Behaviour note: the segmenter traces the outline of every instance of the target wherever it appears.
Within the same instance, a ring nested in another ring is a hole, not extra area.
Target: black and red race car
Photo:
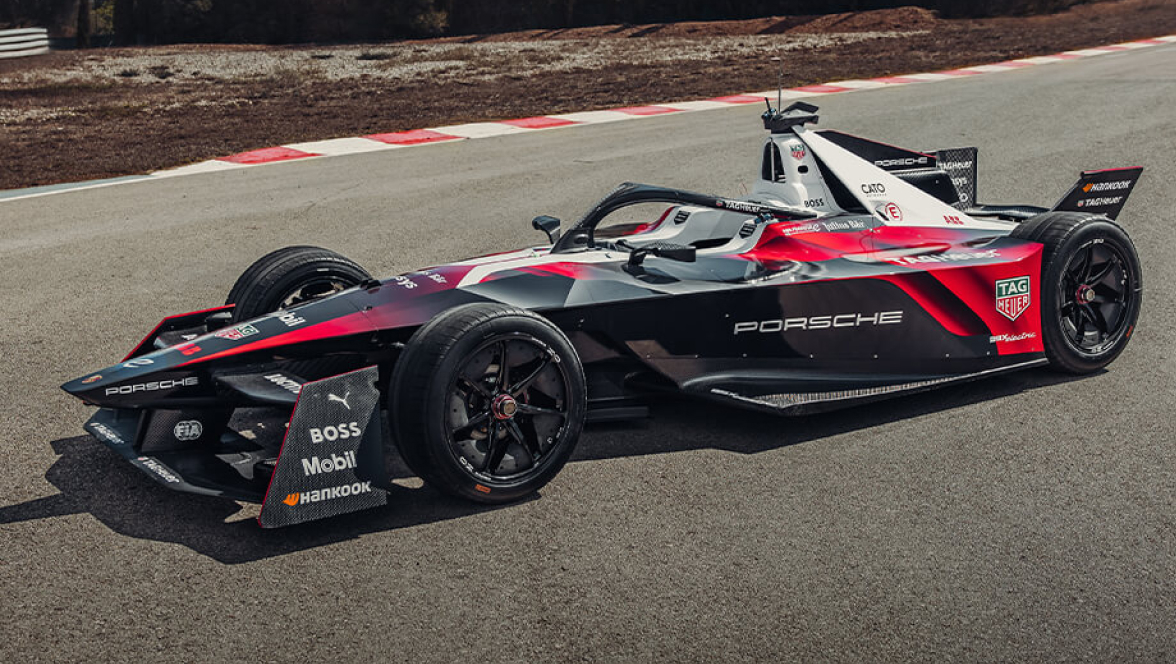
[[[839,406],[1045,364],[1073,373],[1093,372],[1111,362],[1129,342],[1141,305],[1141,266],[1129,236],[1114,221],[1143,169],[1087,171],[1055,207],[977,205],[975,148],[917,152],[831,131],[816,131],[816,107],[798,102],[783,111],[768,108],[758,183],[750,195],[739,200],[631,183],[620,185],[563,233],[555,217],[535,218],[551,245],[442,265],[377,281],[355,263],[329,250],[300,246],[277,250],[252,264],[235,283],[224,306],[165,318],[122,362],[64,384],[63,389],[98,409],[86,430],[168,488],[262,503],[261,525],[282,526],[386,503],[385,444],[391,439],[410,468],[442,492],[490,503],[516,500],[549,482],[567,460],[587,420],[641,416],[643,395],[667,391],[785,414]],[[661,213],[633,221],[630,211],[653,202]]]

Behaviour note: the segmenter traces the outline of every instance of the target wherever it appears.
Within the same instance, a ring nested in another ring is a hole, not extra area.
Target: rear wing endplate
[[[1104,215],[1111,219],[1116,219],[1142,173],[1143,167],[1130,167],[1082,172],[1078,181],[1051,209],[1055,211],[1088,212]]]
[[[958,209],[966,210],[976,205],[978,198],[977,170],[978,151],[976,147],[942,149],[929,153],[936,157],[938,168],[946,172],[955,188],[957,194],[958,202],[952,205]]]

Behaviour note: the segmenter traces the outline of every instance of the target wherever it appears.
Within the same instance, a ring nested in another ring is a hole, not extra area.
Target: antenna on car
[[[778,82],[777,109],[782,109],[783,72],[783,60],[778,56],[774,56],[771,60],[778,63]]]
[[[810,123],[818,123],[817,106],[799,101],[794,102],[788,108],[783,108],[783,60],[778,56],[773,56],[770,61],[779,63],[778,76],[777,108],[772,108],[769,97],[765,97],[766,111],[761,115],[765,129],[774,134],[790,132],[794,127]]]
[[[772,114],[782,107],[783,73],[783,60],[778,56],[773,56],[771,59],[772,62],[778,63],[778,83],[777,106],[773,108],[768,97],[764,97],[767,108],[766,114]]]

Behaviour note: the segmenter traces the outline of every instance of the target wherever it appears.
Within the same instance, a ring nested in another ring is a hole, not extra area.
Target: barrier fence
[[[42,28],[21,28],[23,29],[0,30],[0,59],[21,57],[49,53],[49,40],[47,30]]]

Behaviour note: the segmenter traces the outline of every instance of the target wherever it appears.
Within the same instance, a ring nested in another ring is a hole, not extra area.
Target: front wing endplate
[[[305,384],[302,388],[258,518],[263,528],[286,526],[385,505],[387,501],[387,481],[383,463],[380,406],[380,393],[376,386],[378,368],[368,368]]]

